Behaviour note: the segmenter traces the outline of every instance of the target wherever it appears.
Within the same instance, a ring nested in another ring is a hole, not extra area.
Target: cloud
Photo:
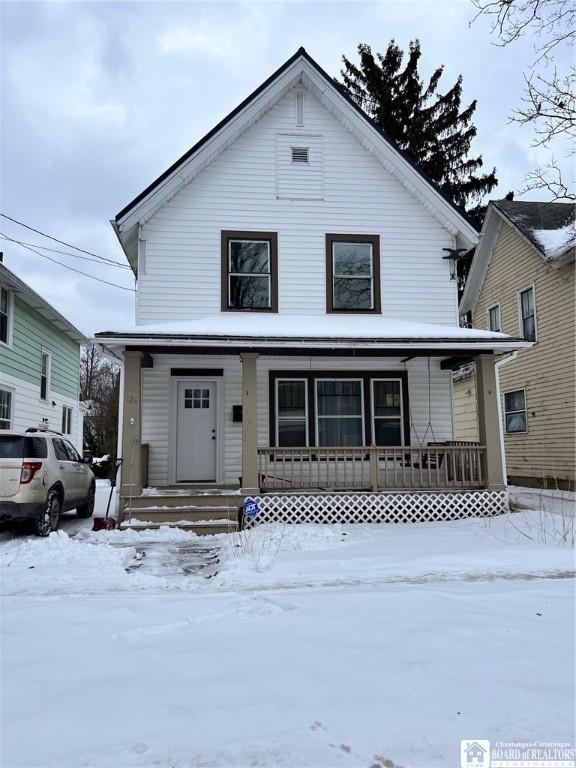
[[[159,38],[159,45],[162,53],[186,52],[205,53],[214,56],[224,56],[230,53],[231,47],[230,36],[227,31],[214,29],[213,31],[195,29],[189,26],[178,25],[162,33]]]

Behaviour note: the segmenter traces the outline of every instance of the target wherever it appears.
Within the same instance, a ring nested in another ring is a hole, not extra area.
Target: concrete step
[[[198,507],[205,508],[210,507],[231,509],[235,514],[244,501],[244,496],[233,493],[187,492],[189,493],[178,492],[180,493],[156,493],[152,495],[144,495],[126,499],[126,505],[132,509],[156,507],[186,507],[193,508]]]
[[[235,522],[237,518],[237,510],[224,507],[200,506],[187,506],[171,507],[152,506],[146,507],[130,507],[123,510],[124,520],[131,519],[156,523],[173,523],[183,521],[194,523],[206,521],[224,523],[229,520]]]
[[[133,518],[130,520],[126,520],[120,524],[120,530],[156,530],[165,525],[192,532],[200,536],[210,535],[233,532],[237,530],[237,522],[224,519],[198,522],[180,521],[176,522],[164,521],[143,521]]]

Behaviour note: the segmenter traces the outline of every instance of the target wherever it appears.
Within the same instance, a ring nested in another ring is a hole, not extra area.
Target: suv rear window
[[[44,438],[13,435],[0,436],[0,459],[14,458],[19,459],[37,459],[47,458],[47,450],[46,441]]]

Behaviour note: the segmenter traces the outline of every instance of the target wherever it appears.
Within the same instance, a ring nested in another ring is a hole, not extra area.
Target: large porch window
[[[317,442],[318,446],[360,446],[364,445],[363,420],[364,411],[363,404],[362,380],[345,380],[316,380]]]
[[[371,445],[382,446],[397,446],[409,443],[409,426],[407,422],[407,379],[402,373],[374,372],[356,372],[345,375],[341,373],[301,371],[292,373],[270,372],[270,404],[271,408],[270,433],[271,444],[280,447],[355,447]]]

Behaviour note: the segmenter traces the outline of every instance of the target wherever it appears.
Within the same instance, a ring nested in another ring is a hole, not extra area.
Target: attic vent
[[[301,164],[309,164],[309,147],[291,147],[291,153],[292,163]]]

